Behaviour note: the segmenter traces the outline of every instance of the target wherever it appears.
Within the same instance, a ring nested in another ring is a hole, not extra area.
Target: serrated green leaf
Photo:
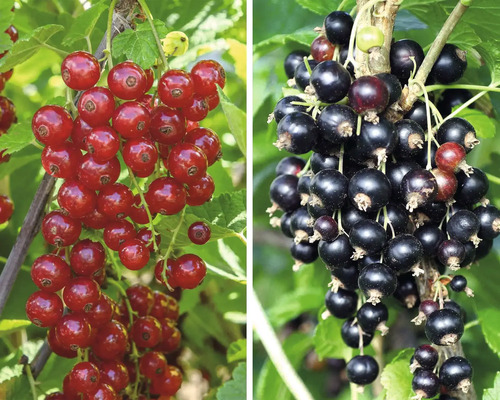
[[[280,296],[274,304],[272,308],[268,310],[269,320],[275,326],[280,326],[298,316],[304,312],[317,310],[324,303],[324,290],[320,287],[310,287],[306,288],[300,288],[283,296]]]
[[[3,335],[9,334],[11,333],[27,327],[31,325],[31,322],[28,320],[17,320],[10,319],[6,320],[1,320],[0,323],[0,336]]]
[[[492,82],[500,82],[500,49],[497,42],[484,42],[477,46],[476,49],[479,53],[484,61],[486,65],[491,72],[491,78]]]
[[[409,367],[410,361],[415,349],[403,349],[384,369],[380,377],[382,385],[386,391],[386,400],[396,400],[409,399],[413,393],[411,384],[412,380],[412,374]]]
[[[231,102],[231,101],[219,87],[217,87],[218,92],[222,109],[225,115],[231,132],[235,138],[239,148],[245,157],[246,155],[246,113]]]
[[[246,349],[247,343],[246,339],[240,339],[230,344],[228,349],[227,352],[227,359],[229,363],[239,361],[245,360],[246,358]]]
[[[14,17],[14,13],[10,11],[13,8],[14,4],[14,0],[2,0],[0,4],[0,32],[4,32],[11,24],[12,21]]]
[[[496,400],[500,399],[500,372],[497,372],[496,376],[494,381],[493,388],[487,389],[484,390],[483,395],[483,400]]]
[[[12,46],[13,44],[8,34],[4,32],[0,32],[0,53],[2,53],[9,50]]]
[[[242,362],[234,369],[232,379],[224,383],[222,387],[221,386],[217,392],[217,400],[223,400],[246,399],[246,363]]]
[[[295,0],[298,4],[307,9],[324,17],[337,9],[341,2],[341,0]],[[348,11],[355,6],[356,2],[353,0],[347,2],[343,8],[344,11]]]
[[[43,47],[52,36],[64,29],[63,25],[49,24],[35,29],[30,37],[26,39],[19,40],[13,45],[8,54],[5,58],[0,59],[0,72],[4,72],[9,70],[15,66],[27,60],[31,57],[42,47]]]
[[[343,321],[333,317],[328,317],[327,319],[321,320],[316,327],[313,339],[316,353],[317,353],[320,359],[327,358],[334,358],[345,359],[347,360],[351,358],[353,350],[345,344],[341,337],[341,329]]]
[[[493,352],[500,356],[500,311],[492,308],[487,308],[489,309],[478,310],[479,319],[481,322],[481,328],[485,338],[486,342]]]
[[[11,158],[9,162],[7,163],[0,164],[0,180],[7,176],[10,175],[18,169],[23,167],[28,164],[40,160],[40,154],[33,154],[31,155],[23,156],[19,157],[15,157]]]
[[[7,133],[0,136],[0,149],[6,149],[6,154],[12,154],[21,150],[28,146],[32,141],[34,137],[33,136],[30,122],[24,121],[20,123],[12,126]]]
[[[254,46],[254,55],[268,53],[275,49],[279,48],[291,42],[300,44],[306,47],[310,47],[311,42],[318,36],[315,32],[308,30],[306,31],[303,30],[288,34],[279,34],[271,37],[258,43]]]
[[[108,5],[101,2],[96,4],[90,8],[86,10],[76,18],[74,20],[68,33],[64,38],[62,42],[65,45],[70,45],[79,40],[89,37],[94,29],[97,22],[102,13],[108,9]]]
[[[452,32],[448,40],[448,43],[453,43],[461,49],[466,51],[470,51],[473,48],[478,45],[482,42],[479,36],[475,32],[473,28],[469,25],[463,24],[458,24],[456,28]]]
[[[137,25],[136,30],[126,30],[114,38],[112,48],[113,57],[119,57],[125,55],[129,59],[135,62],[145,69],[152,67],[157,59],[160,55],[159,50],[156,44],[154,35],[148,22]],[[168,32],[164,22],[156,20],[155,19],[154,24],[161,40]]]
[[[491,138],[495,136],[496,131],[496,127],[493,119],[490,118],[480,110],[468,108],[464,108],[457,116],[465,119],[472,124],[476,131],[477,137],[482,138]],[[455,109],[459,107],[454,107]]]

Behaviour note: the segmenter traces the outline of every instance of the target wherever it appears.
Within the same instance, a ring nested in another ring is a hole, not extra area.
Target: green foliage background
[[[325,16],[336,9],[341,1],[323,0],[298,0],[285,2],[277,0],[254,0],[254,138],[254,287],[278,335],[286,336],[290,329],[285,324],[303,313],[308,313],[314,317],[324,309],[324,296],[329,280],[329,274],[320,262],[302,267],[298,273],[292,273],[291,267],[293,262],[288,251],[289,242],[277,230],[270,227],[266,209],[269,205],[268,188],[274,177],[274,168],[280,159],[288,155],[272,146],[276,136],[276,123],[266,124],[267,117],[282,96],[282,87],[287,85],[282,62],[290,51],[300,49],[307,50],[315,37],[314,28],[322,25]],[[475,368],[474,381],[479,399],[484,389],[493,387],[496,373],[500,370],[500,344],[498,333],[500,326],[498,287],[500,280],[500,242],[496,241],[492,254],[464,273],[475,292],[475,297],[471,299],[461,295],[451,294],[467,311],[467,322],[479,319],[479,325],[468,329],[462,339],[465,352]],[[497,72],[500,65],[500,45],[496,23],[500,17],[500,4],[495,0],[475,0],[449,40],[468,51],[469,68],[461,82],[482,85],[500,81]],[[346,349],[341,339],[339,322],[331,318],[320,324],[314,337],[309,333],[295,332],[282,343],[286,353],[316,400],[327,398],[326,390],[328,376],[325,371],[314,371],[306,367],[305,356],[313,350],[323,357],[350,358],[351,349]],[[408,38],[416,40],[427,50],[450,12],[457,2],[452,0],[404,0],[396,22],[395,39]],[[500,96],[494,92],[489,97],[493,106],[490,113],[494,120],[481,113],[474,113],[473,123],[481,136],[481,143],[468,157],[468,163],[498,176],[500,172],[500,136],[498,132]],[[254,398],[260,400],[293,398],[267,357],[258,338],[254,338]],[[385,363],[393,362],[383,371],[382,378],[388,400],[406,400],[411,392],[411,377],[405,372],[412,352],[401,353],[396,359],[397,351],[384,354]],[[394,301],[390,310],[392,322],[398,313],[408,320],[416,316],[415,311],[407,313]],[[491,183],[488,197],[496,207],[500,206],[500,188],[497,183]],[[495,385],[484,398],[500,398],[498,376]],[[337,399],[351,398],[347,388]],[[367,389],[362,399],[373,398]],[[349,1],[346,9],[350,9],[356,1]]]
[[[189,69],[200,58],[215,59],[222,63],[227,73],[225,96],[221,103],[201,124],[219,133],[223,146],[224,159],[209,169],[216,185],[213,201],[201,207],[189,208],[176,245],[205,259],[209,267],[208,275],[200,288],[182,293],[180,327],[183,334],[182,344],[187,350],[188,357],[183,366],[186,372],[201,371],[211,380],[208,398],[231,399],[245,392],[245,364],[246,282],[245,261],[246,247],[242,240],[246,228],[245,165],[245,115],[241,110],[246,110],[246,1],[223,0],[146,0],[159,31],[164,35],[171,30],[183,30],[190,39],[190,50],[184,55],[171,60],[171,67]],[[5,33],[0,34],[0,50],[10,50],[10,55],[0,61],[0,70],[6,70],[16,63],[14,73],[2,95],[11,98],[16,107],[19,124],[2,138],[2,144],[16,151],[8,163],[0,165],[0,192],[10,195],[15,204],[15,212],[9,224],[0,227],[0,270],[8,256],[39,183],[44,173],[40,161],[40,150],[28,144],[32,139],[30,124],[34,112],[44,104],[65,104],[65,89],[60,74],[60,66],[64,53],[87,48],[86,35],[95,51],[105,32],[109,1],[86,1],[92,8],[86,11],[79,0],[23,0],[17,2],[15,13],[10,13],[14,0],[2,0],[0,7],[0,32],[12,22],[19,31],[20,41],[13,47]],[[34,240],[2,316],[0,324],[0,398],[31,399],[26,379],[17,363],[22,353],[32,359],[46,334],[46,330],[33,327],[26,319],[24,308],[27,297],[37,289],[30,279],[30,266],[34,259],[50,250],[39,233]],[[39,378],[38,395],[61,387],[62,379],[74,363],[52,355]],[[210,222],[214,233],[213,239],[205,246],[190,245],[186,238],[187,224],[200,219]],[[144,42],[152,37],[148,22],[138,25],[143,32],[141,46],[126,55],[147,68],[159,54],[155,46],[144,46]],[[178,216],[155,219],[156,228],[162,233],[162,251],[166,250],[170,241],[170,229],[178,224]],[[151,282],[153,261],[139,276],[128,276],[147,284]],[[125,55],[116,52],[115,64],[126,59]],[[95,240],[103,240],[97,233],[85,232]],[[117,299],[117,292],[107,288],[106,293]],[[107,75],[103,73],[100,84],[105,84]]]

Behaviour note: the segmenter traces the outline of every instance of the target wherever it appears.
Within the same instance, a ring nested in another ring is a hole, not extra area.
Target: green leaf
[[[28,146],[34,139],[31,128],[31,122],[25,121],[11,127],[7,134],[0,136],[0,149],[6,149],[6,154],[12,154],[21,150]]]
[[[337,9],[341,2],[341,0],[295,0],[298,4],[307,9],[324,17]],[[353,0],[350,0],[343,8],[344,11],[348,11],[357,3]]]
[[[246,359],[246,347],[247,343],[246,339],[240,339],[236,341],[232,343],[231,343],[227,351],[227,361],[230,363],[237,361],[241,361]]]
[[[412,379],[412,374],[409,367],[410,361],[415,349],[404,349],[385,367],[381,375],[381,383],[386,391],[386,400],[396,400],[409,399],[413,393],[411,385]]]
[[[13,44],[8,34],[4,32],[1,32],[0,35],[0,53],[2,53],[9,50],[12,46]]]
[[[234,369],[232,379],[224,383],[222,387],[221,386],[217,392],[217,400],[223,400],[246,399],[246,363],[242,362]]]
[[[246,155],[246,113],[233,104],[231,101],[219,87],[217,87],[218,92],[220,99],[220,104],[228,122],[229,127],[231,132],[235,138],[239,148],[245,157]]]
[[[310,287],[306,288],[301,288],[278,298],[272,308],[268,310],[269,319],[274,326],[279,326],[307,311],[316,311],[323,304],[325,295],[324,290],[320,287]]]
[[[137,25],[136,30],[129,29],[119,34],[113,41],[112,51],[113,57],[125,56],[129,59],[137,63],[146,69],[152,67],[156,60],[160,55],[154,36],[149,23],[144,23]],[[155,19],[154,24],[158,33],[160,38],[163,38],[168,32],[164,22]]]
[[[476,131],[477,136],[480,138],[491,138],[495,136],[496,131],[496,127],[494,121],[481,111],[476,109],[466,108],[456,115],[465,119],[472,124]],[[454,108],[454,109],[458,108],[459,106]]]
[[[343,321],[333,317],[328,317],[327,319],[321,320],[316,327],[313,338],[314,342],[315,350],[320,359],[328,358],[351,359],[353,350],[345,344],[341,337],[341,329]]]
[[[35,29],[30,37],[26,39],[18,40],[12,47],[7,56],[6,56],[0,60],[0,72],[4,72],[9,70],[15,66],[27,60],[31,57],[42,47],[43,47],[52,36],[64,29],[63,25],[49,24]]]
[[[500,311],[492,308],[478,310],[479,319],[481,322],[481,326],[486,342],[493,352],[500,356]]]
[[[37,154],[31,154],[31,155],[16,157],[11,158],[8,163],[4,163],[0,165],[0,180],[7,176],[11,174],[20,168],[35,161],[39,161],[41,155]]]
[[[271,37],[258,43],[254,47],[254,54],[263,54],[271,52],[272,50],[280,48],[284,46],[288,43],[297,43],[302,45],[305,47],[310,47],[311,42],[318,36],[314,31],[309,30],[305,31],[301,30],[296,32],[288,34],[279,34]]]
[[[97,22],[102,13],[108,9],[108,5],[107,5],[102,2],[96,4],[78,16],[73,22],[69,31],[62,41],[63,45],[70,45],[79,40],[84,39],[89,37],[94,29]]]
[[[14,13],[10,11],[13,7],[14,5],[14,0],[2,0],[0,3],[0,32],[4,32],[11,24],[14,17]]]
[[[412,10],[416,8],[424,8],[425,10],[425,6],[428,5],[437,3],[445,1],[446,0],[405,0],[401,2],[401,4],[400,8],[403,9],[407,9]]]
[[[486,65],[491,72],[492,82],[500,82],[500,49],[497,42],[484,42],[477,46],[476,49],[479,53],[484,61]]]
[[[31,325],[31,322],[28,320],[16,320],[11,319],[7,320],[1,320],[0,323],[0,336],[14,332],[27,327]]]
[[[485,389],[483,393],[483,400],[498,400],[500,397],[500,372],[497,372],[494,382],[494,387],[490,389]]]

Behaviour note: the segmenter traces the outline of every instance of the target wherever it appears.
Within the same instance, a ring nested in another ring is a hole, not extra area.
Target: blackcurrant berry
[[[367,302],[361,306],[356,315],[357,321],[362,330],[367,333],[373,334],[378,329],[383,335],[387,334],[388,330],[385,324],[389,316],[387,307],[383,303],[379,303],[374,305]]]
[[[370,113],[379,114],[387,107],[389,100],[389,93],[386,85],[383,80],[375,76],[363,76],[354,81],[349,89],[348,96],[349,105],[359,114],[364,115]]]
[[[422,245],[423,251],[425,256],[431,257],[435,257],[437,255],[438,249],[441,244],[446,238],[446,236],[442,230],[435,224],[430,223],[424,225],[420,227],[415,231],[413,235],[419,240]]]
[[[394,152],[398,155],[398,158],[405,159],[410,159],[420,154],[423,150],[425,139],[425,135],[421,126],[413,120],[405,119],[395,123],[396,132],[398,139],[398,143]]]
[[[311,181],[310,190],[310,197],[309,202],[313,205],[317,204],[321,207],[324,207],[332,209],[338,209],[342,207],[346,200],[349,181],[343,174],[336,170],[330,169],[326,170],[323,170],[316,174]]]
[[[349,198],[354,205],[360,210],[367,212],[373,212],[378,210],[388,204],[391,193],[391,185],[384,173],[378,170],[366,168],[356,173],[349,182],[348,191]]]
[[[304,242],[296,243],[294,242],[291,247],[290,251],[292,256],[299,266],[302,264],[309,264],[314,262],[318,257],[318,243],[312,243]]]
[[[468,242],[464,244],[465,250],[465,256],[460,266],[462,268],[470,266],[476,259],[476,249],[475,245],[471,242]],[[481,244],[484,239],[483,239],[479,245],[481,245]]]
[[[493,240],[491,239],[483,239],[477,248],[475,254],[475,261],[477,261],[487,256],[490,252],[493,246]]]
[[[396,290],[393,295],[403,305],[408,309],[411,309],[415,307],[419,304],[419,295],[418,288],[412,273],[406,273],[408,274],[403,274],[398,277],[398,284]]]
[[[349,13],[341,11],[334,11],[327,16],[324,21],[324,25],[327,38],[331,43],[336,44],[345,45],[349,43],[352,28],[354,23],[352,18]]]
[[[280,175],[272,181],[270,188],[270,197],[272,202],[281,209],[286,212],[293,211],[300,207],[300,201],[301,201],[299,193],[297,189],[298,177],[294,175]]]
[[[299,50],[291,52],[285,59],[284,64],[284,66],[285,72],[288,78],[290,79],[294,77],[295,71],[298,66],[303,62],[304,57],[306,57],[310,54],[304,51]]]
[[[465,257],[465,249],[464,245],[460,242],[452,239],[443,241],[438,248],[437,256],[439,261],[444,265],[449,268],[453,270],[458,270]]]
[[[343,267],[351,262],[351,258],[353,251],[352,247],[350,245],[349,238],[344,234],[340,234],[333,242],[320,241],[318,245],[318,252],[321,259],[330,269]]]
[[[340,267],[336,267],[331,270],[332,280],[332,289],[335,289],[336,286],[344,288],[344,289],[353,291],[358,289],[358,285],[359,271],[357,266],[355,262],[350,262]]]
[[[393,294],[397,285],[397,278],[395,272],[391,268],[384,264],[380,263],[374,263],[364,268],[360,273],[358,281],[359,287],[368,298],[368,302],[375,304],[380,302],[381,298],[389,296]]]
[[[455,82],[461,78],[466,70],[467,64],[466,52],[460,49],[456,46],[452,44],[445,44],[431,71],[431,76],[436,79],[439,83],[448,84]]]
[[[437,195],[438,189],[436,180],[434,176],[431,172],[424,169],[416,169],[407,173],[404,177],[401,183],[401,188],[406,205],[406,208],[411,212],[415,209],[423,206],[433,201]]]
[[[391,73],[397,76],[400,81],[405,85],[413,72],[418,70],[424,59],[424,53],[421,46],[415,41],[407,39],[403,39],[392,44],[390,52]]]
[[[351,246],[355,249],[352,258],[355,260],[362,258],[367,254],[372,254],[379,253],[384,248],[387,238],[387,234],[383,227],[377,222],[372,220],[366,219],[355,224],[349,232],[349,238]]]
[[[355,322],[354,318],[350,318],[343,323],[341,330],[341,336],[343,340],[346,345],[352,348],[356,348],[360,347],[360,343],[364,347],[368,346],[371,342],[373,335],[369,333],[360,331],[359,324]]]
[[[489,187],[489,182],[485,173],[477,168],[473,168],[474,173],[469,176],[462,171],[457,174],[458,185],[456,193],[454,197],[456,201],[468,206],[478,203],[487,194]]]
[[[459,389],[465,393],[467,393],[470,387],[473,370],[471,365],[465,357],[455,356],[446,360],[442,365],[440,369],[439,376],[441,384],[450,390],[454,390]]]
[[[417,100],[412,107],[409,112],[404,115],[404,118],[411,120],[419,124],[424,131],[428,131],[427,111],[426,107],[425,102],[421,101],[422,100]]]
[[[448,221],[446,227],[447,232],[450,238],[457,240],[465,244],[469,241],[472,241],[475,245],[479,244],[480,240],[476,234],[479,232],[480,224],[479,220],[473,212],[466,210],[461,210],[452,215]]]
[[[433,347],[429,345],[422,345],[417,347],[414,354],[414,360],[416,363],[416,367],[421,368],[427,370],[433,370],[437,364],[439,357],[438,351]]]
[[[310,83],[313,88],[318,99],[327,103],[335,103],[343,99],[348,93],[351,82],[351,78],[349,73],[339,62],[329,60],[319,63],[312,71],[310,79]],[[386,90],[385,86],[382,84],[384,90]]]
[[[500,212],[495,206],[490,205],[476,207],[473,212],[478,218],[480,223],[480,227],[478,236],[483,239],[493,239],[497,237],[500,233]]]
[[[326,293],[325,300],[325,304],[327,309],[334,317],[342,319],[348,318],[352,316],[355,312],[357,307],[358,296],[355,291],[350,291],[342,289],[338,289],[336,293],[330,290]]]
[[[296,85],[300,90],[304,91],[310,83],[311,76],[304,60],[296,67],[294,74],[294,78]],[[307,62],[310,68],[311,72],[313,71],[318,64],[318,62],[314,60],[308,59]]]
[[[308,212],[306,207],[301,207],[293,212],[291,218],[290,223],[290,227],[293,234],[296,242],[305,241],[309,240],[309,237],[313,235],[313,228],[314,220],[310,216]]]
[[[278,124],[285,116],[294,112],[299,112],[306,113],[308,107],[301,105],[293,104],[293,102],[298,102],[300,103],[304,101],[303,99],[297,96],[286,96],[280,100],[276,105],[273,114],[275,119]]]
[[[388,242],[384,252],[384,259],[386,264],[398,272],[407,272],[418,265],[423,258],[424,254],[423,246],[415,236],[408,234],[401,234],[392,239]]]
[[[325,215],[320,217],[315,221],[313,226],[314,234],[314,238],[325,241],[330,242],[336,239],[338,235],[338,225],[336,221],[329,215]]]
[[[475,146],[479,144],[479,141],[476,137],[476,132],[473,126],[469,122],[462,118],[454,117],[456,118],[451,118],[443,122],[439,128],[436,136],[439,143],[454,142],[459,144],[464,147],[467,153],[471,151]]]
[[[333,143],[341,143],[345,142],[356,132],[357,122],[357,116],[353,109],[345,105],[333,104],[324,108],[316,121],[322,137]]]
[[[455,275],[452,279],[449,284],[451,289],[456,292],[460,292],[464,291],[467,287],[467,280],[464,276],[460,275]]]
[[[369,218],[369,214],[363,211],[359,210],[349,203],[341,211],[341,216],[342,226],[345,231],[348,232],[351,230],[354,225],[360,221],[365,220]]]
[[[291,216],[293,212],[287,212],[282,215],[280,219],[279,225],[283,234],[287,237],[290,238],[294,238],[294,234],[291,230]]]
[[[450,309],[443,308],[445,309],[437,310],[428,316],[425,327],[425,332],[428,340],[437,345],[444,346],[449,346],[457,343],[460,339],[464,331],[464,325],[462,319],[458,313]]]
[[[413,161],[409,160],[407,161],[403,161],[387,163],[386,168],[386,175],[390,183],[392,190],[392,196],[396,200],[403,200],[403,194],[401,190],[401,183],[405,175],[409,172],[413,170],[420,169],[419,164]]]
[[[442,92],[439,99],[437,103],[437,108],[444,118],[450,114],[451,114],[453,108],[463,104],[472,98],[471,92],[465,89],[447,89]],[[474,108],[474,103],[468,106],[470,108]]]
[[[337,170],[339,163],[338,157],[331,155],[326,155],[319,153],[314,152],[311,156],[310,161],[312,171],[316,174],[323,170],[330,169]]]
[[[364,121],[361,126],[360,134],[356,139],[356,152],[364,159],[368,158],[376,160],[378,166],[379,165],[387,160],[387,156],[393,152],[396,146],[398,139],[395,127],[393,123],[384,118],[379,118],[379,122],[375,123]]]
[[[366,385],[371,383],[377,378],[379,371],[379,367],[375,359],[368,355],[359,355],[352,358],[347,364],[346,371],[347,369],[347,376],[350,382],[360,385]]]
[[[389,106],[393,104],[399,100],[401,96],[402,92],[402,88],[401,84],[399,80],[395,75],[388,73],[380,73],[375,76],[383,81],[387,88],[389,95],[389,99],[388,104]]]
[[[386,206],[387,220],[387,232],[393,232],[395,236],[408,231],[409,218],[408,213],[404,206],[398,203],[390,203]],[[383,212],[381,212],[377,220],[380,225],[384,226],[385,220],[385,216]]]
[[[436,374],[431,371],[421,369],[416,371],[413,377],[412,382],[412,389],[416,394],[418,399],[427,398],[432,398],[436,396],[439,391],[440,383],[439,379]]]
[[[274,145],[280,150],[284,149],[289,152],[295,154],[304,154],[310,151],[317,140],[318,134],[318,129],[314,120],[310,115],[298,112],[294,112],[285,116],[278,124],[277,132],[278,140]]]

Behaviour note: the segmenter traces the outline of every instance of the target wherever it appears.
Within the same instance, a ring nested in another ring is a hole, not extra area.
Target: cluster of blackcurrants
[[[355,78],[348,47],[354,20],[348,13],[336,11],[327,16],[319,37],[312,42],[310,54],[296,50],[285,59],[285,71],[296,94],[287,95],[278,102],[269,119],[278,122],[276,147],[294,154],[312,153],[307,161],[297,156],[283,158],[276,168],[276,177],[270,187],[271,206],[267,212],[283,211],[283,216],[270,219],[273,226],[280,226],[284,235],[294,240],[290,250],[295,262],[294,269],[320,258],[332,274],[331,290],[326,295],[327,314],[346,320],[342,328],[342,338],[347,345],[362,351],[347,364],[347,376],[352,383],[365,386],[378,377],[379,369],[375,358],[363,354],[363,347],[370,343],[376,330],[387,333],[388,308],[380,301],[392,295],[408,308],[421,307],[417,323],[426,320],[425,331],[428,339],[436,346],[449,346],[458,342],[464,327],[459,304],[447,299],[448,289],[473,295],[464,276],[441,275],[447,270],[454,271],[468,267],[488,253],[496,236],[500,233],[500,212],[485,199],[489,184],[484,172],[465,163],[466,154],[479,143],[473,126],[467,120],[450,115],[452,108],[471,97],[469,92],[446,90],[437,102],[442,113],[419,99],[401,121],[396,119],[403,86],[409,83],[423,61],[424,53],[420,45],[412,40],[401,40],[392,44],[390,55],[391,72]],[[418,365],[413,383],[417,398],[429,398],[456,390],[468,391],[472,370],[464,358],[452,357],[441,361],[439,378],[428,366]],[[452,44],[446,44],[432,70],[428,80],[448,84],[461,78],[467,66],[465,53]],[[369,52],[384,43],[384,37],[360,30],[356,36],[357,51]],[[424,297],[419,292],[416,278],[422,274],[424,285],[431,281]]]
[[[214,183],[206,169],[221,157],[221,144],[217,134],[210,129],[199,127],[199,123],[219,102],[217,87],[225,87],[225,74],[221,65],[211,60],[197,62],[189,74],[182,70],[169,70],[160,77],[155,95],[147,94],[154,82],[154,72],[129,61],[118,64],[111,69],[107,78],[108,88],[95,86],[100,78],[99,62],[89,53],[78,51],[66,56],[61,67],[61,75],[68,88],[80,91],[76,119],[62,106],[48,105],[36,111],[32,121],[32,129],[36,139],[44,145],[41,158],[43,167],[48,174],[64,180],[57,193],[58,209],[50,212],[43,218],[41,231],[46,242],[56,247],[53,253],[39,257],[32,266],[32,278],[40,290],[29,296],[26,306],[27,317],[37,326],[50,328],[49,339],[52,349],[59,347],[72,354],[78,349],[92,349],[92,357],[102,361],[124,356],[122,349],[113,355],[103,343],[116,340],[126,347],[131,337],[134,346],[143,349],[152,349],[178,334],[170,322],[167,327],[153,315],[133,309],[126,324],[107,313],[105,322],[94,318],[101,308],[112,309],[109,298],[102,292],[101,286],[106,284],[106,257],[116,251],[123,266],[134,271],[143,269],[153,256],[158,258],[154,274],[159,283],[170,288],[192,289],[201,284],[206,274],[206,263],[195,254],[172,255],[171,249],[176,243],[169,244],[166,257],[158,253],[161,236],[154,231],[153,219],[158,214],[167,216],[177,214],[187,206],[199,206],[210,200],[214,190]],[[172,395],[168,381],[181,379],[175,371],[159,368],[155,378],[139,372],[151,381],[148,392],[160,395]],[[187,235],[194,244],[205,244],[211,237],[210,227],[200,220],[189,227]],[[83,227],[102,231],[102,242],[81,238]],[[133,186],[117,183],[123,167]],[[92,375],[76,372],[67,378],[71,388],[74,375],[90,380]],[[146,178],[147,189],[144,194],[136,178]],[[80,394],[74,395],[65,390],[66,399],[80,398]],[[115,391],[115,398],[124,387],[118,386]],[[162,339],[162,329],[167,337]]]

